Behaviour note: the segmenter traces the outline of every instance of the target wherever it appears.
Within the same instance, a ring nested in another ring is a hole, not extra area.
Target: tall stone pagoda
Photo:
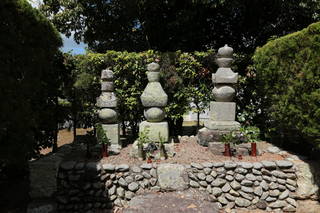
[[[117,104],[117,98],[114,92],[114,85],[113,80],[114,76],[112,70],[106,69],[101,71],[101,95],[97,99],[97,103],[96,105],[100,108],[98,112],[98,116],[105,132],[110,141],[110,145],[109,150],[118,153],[121,148],[120,137],[120,130],[118,120],[118,114],[116,110]]]
[[[235,121],[236,111],[236,103],[232,101],[236,93],[234,85],[238,82],[238,73],[234,73],[231,68],[231,65],[233,61],[233,49],[227,45],[223,46],[225,47],[219,48],[217,56],[216,61],[219,67],[216,73],[212,75],[212,79],[214,86],[212,91],[215,101],[210,101],[210,106],[209,119],[205,123],[205,127],[199,130],[198,135],[198,142],[202,145],[208,146],[208,142],[219,142],[221,135],[225,134],[231,131],[239,130],[240,124]]]

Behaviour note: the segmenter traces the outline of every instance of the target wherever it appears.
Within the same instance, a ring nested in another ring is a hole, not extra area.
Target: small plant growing
[[[102,146],[102,156],[104,157],[108,157],[108,147],[110,144],[110,140],[107,136],[106,131],[103,129],[102,124],[100,124],[100,123],[96,125],[96,135],[98,144],[101,144]]]
[[[148,135],[150,131],[149,128],[145,128],[143,131],[139,132],[138,142],[137,146],[138,144],[138,156],[140,160],[144,160],[145,158],[145,154],[143,149],[143,145],[149,142],[150,140]]]
[[[259,140],[260,133],[260,129],[257,127],[253,126],[250,126],[246,127],[242,127],[240,130],[241,134],[245,139],[245,141],[251,143],[251,156],[254,156],[254,158],[257,154],[256,142],[260,141]]]
[[[231,151],[230,144],[237,144],[238,142],[238,138],[239,138],[237,134],[235,133],[237,132],[232,131],[228,133],[222,135],[220,139],[222,143],[224,143],[225,148],[224,155],[227,156],[231,157]]]

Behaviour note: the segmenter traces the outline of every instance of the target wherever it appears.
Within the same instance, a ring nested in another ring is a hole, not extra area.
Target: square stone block
[[[121,148],[120,137],[120,131],[119,124],[102,124],[102,127],[104,131],[105,131],[107,136],[110,140],[110,146],[113,147],[117,147]]]
[[[217,121],[234,121],[235,119],[236,108],[236,104],[233,102],[210,102],[210,120]]]
[[[239,130],[240,128],[240,123],[239,123],[235,121],[215,121],[209,120],[205,122],[205,127],[211,130],[228,130],[232,131],[235,130]]]
[[[165,122],[152,122],[144,121],[140,123],[139,128],[139,132],[144,131],[147,127],[149,130],[149,139],[153,142],[159,142],[159,132],[162,138],[163,137],[166,143],[167,142],[169,141],[169,131],[168,122],[164,121]]]

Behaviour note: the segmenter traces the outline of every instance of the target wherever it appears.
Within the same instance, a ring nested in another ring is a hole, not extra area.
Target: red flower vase
[[[232,157],[231,156],[231,151],[230,144],[224,144],[225,151],[224,152],[224,156]]]
[[[106,144],[102,144],[102,157],[108,157],[108,145]]]
[[[257,152],[256,143],[251,143],[251,156],[256,157],[257,156]]]

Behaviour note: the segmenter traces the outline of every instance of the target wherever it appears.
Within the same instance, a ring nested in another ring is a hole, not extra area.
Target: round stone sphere
[[[235,94],[235,89],[231,86],[225,85],[221,85],[223,86],[216,85],[212,91],[213,94],[216,101],[219,102],[228,102],[232,101],[233,98]]]
[[[98,117],[100,118],[103,123],[116,123],[117,119],[117,112],[115,110],[107,108],[102,108],[104,109],[100,109],[98,113]]]
[[[158,122],[162,121],[165,117],[165,113],[163,109],[162,108],[154,107],[150,107],[152,108],[148,108],[144,110],[144,115],[147,120],[147,121],[152,122]]]
[[[229,47],[226,43],[225,46],[218,49],[218,56],[221,57],[228,57],[226,58],[232,57],[233,53],[233,48]]]

